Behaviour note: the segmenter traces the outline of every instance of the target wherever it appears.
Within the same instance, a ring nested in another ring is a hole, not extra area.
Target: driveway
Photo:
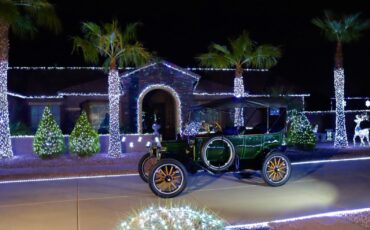
[[[273,220],[332,211],[370,207],[370,160],[318,164],[293,165],[292,178],[285,186],[275,188],[266,186],[257,173],[249,172],[236,176],[231,173],[215,176],[202,172],[190,177],[188,187],[182,195],[170,201],[175,202],[183,202],[190,203],[198,207],[207,207],[232,224],[241,224]],[[44,230],[57,229],[75,229],[90,230],[115,229],[120,221],[132,211],[150,204],[167,201],[154,196],[147,185],[136,175],[88,179],[0,184],[0,230],[33,229]]]

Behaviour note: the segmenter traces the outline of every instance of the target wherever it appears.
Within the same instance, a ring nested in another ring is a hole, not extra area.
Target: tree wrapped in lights
[[[104,67],[109,70],[108,79],[109,114],[109,142],[108,155],[115,157],[120,157],[121,151],[119,117],[119,102],[121,93],[120,84],[120,80],[118,71],[118,67],[126,66],[132,64],[136,66],[146,63],[151,57],[150,53],[146,51],[141,43],[136,40],[136,33],[137,23],[127,25],[123,33],[121,30],[117,21],[113,20],[112,23],[108,23],[100,25],[90,22],[86,22],[82,24],[83,37],[77,36],[73,38],[74,44],[74,50],[78,49],[82,50],[85,61],[93,63],[98,63],[100,58],[104,59]]]
[[[296,146],[296,147],[304,149],[312,149],[315,147],[316,143],[316,137],[314,133],[311,125],[305,114],[301,113],[296,110],[291,110],[293,111],[289,111],[289,117],[288,121],[289,121],[288,127],[287,138],[287,143],[290,145]]]
[[[64,137],[60,128],[56,122],[49,108],[45,107],[42,117],[35,135],[33,141],[33,150],[39,157],[44,158],[54,156],[60,154],[64,152]]]
[[[137,212],[126,220],[122,222],[118,228],[123,230],[130,229],[148,229],[165,230],[169,229],[174,230],[184,230],[201,229],[214,230],[225,229],[225,222],[221,219],[205,210],[201,210],[187,206],[176,205],[170,204],[172,205],[164,205],[152,206],[146,209]]]
[[[60,27],[60,23],[55,14],[54,7],[46,0],[32,0],[24,1],[0,0],[0,158],[11,158],[13,155],[10,139],[9,118],[8,108],[7,89],[8,54],[9,52],[9,32],[11,28],[11,31],[18,35],[23,35],[36,32],[37,31],[36,26],[44,26],[55,30],[56,32]]]
[[[220,68],[235,68],[234,89],[234,97],[241,97],[245,96],[243,74],[244,68],[249,68],[253,67],[258,68],[270,68],[276,65],[281,55],[280,49],[274,46],[266,44],[257,46],[255,42],[251,40],[248,33],[244,31],[240,36],[235,39],[229,39],[229,46],[214,43],[209,47],[209,52],[201,55],[197,58],[202,66]],[[243,110],[239,108],[235,113],[234,121],[236,122],[233,126],[244,126]]]
[[[88,120],[86,113],[83,111],[76,123],[74,128],[70,136],[69,141],[69,152],[74,153],[80,156],[90,156],[100,151],[100,144],[99,137],[98,133],[94,129]]]
[[[363,21],[359,19],[360,14],[348,15],[349,16],[335,17],[331,12],[325,12],[325,17],[322,19],[316,18],[312,20],[312,23],[321,29],[330,41],[336,42],[335,64],[334,69],[334,84],[336,104],[336,128],[334,146],[337,147],[348,147],[348,142],[346,129],[345,112],[345,104],[344,93],[345,77],[343,65],[343,59],[342,44],[352,42],[356,40],[361,36],[361,32],[369,27],[370,21]]]

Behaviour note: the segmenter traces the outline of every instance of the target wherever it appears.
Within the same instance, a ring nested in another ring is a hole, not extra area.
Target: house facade
[[[121,131],[125,133],[153,133],[152,124],[156,121],[161,127],[160,132],[165,139],[173,139],[180,133],[185,124],[189,119],[189,112],[192,107],[201,105],[215,100],[233,96],[233,70],[221,69],[182,68],[166,61],[159,61],[139,68],[120,71],[121,90],[120,107],[120,117]],[[10,122],[14,132],[20,124],[31,132],[35,132],[45,106],[49,106],[56,120],[60,125],[64,134],[69,134],[73,128],[75,122],[83,109],[87,112],[90,122],[99,133],[107,133],[109,120],[108,108],[107,79],[106,74],[101,68],[84,68],[72,67],[68,68],[54,67],[48,67],[26,68],[19,67],[10,69],[9,76],[9,86]],[[248,92],[247,96],[266,101],[276,99],[264,92],[268,83],[269,72],[265,70],[245,70],[245,87]],[[304,107],[305,98],[307,94],[294,94],[285,96]]]

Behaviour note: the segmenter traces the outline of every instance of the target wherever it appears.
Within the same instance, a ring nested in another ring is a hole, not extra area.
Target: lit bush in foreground
[[[152,206],[148,208],[135,213],[130,217],[124,221],[120,224],[119,229],[124,230],[149,229],[162,230],[180,230],[178,229],[187,230],[199,229],[210,230],[216,230],[225,229],[225,222],[221,219],[215,215],[205,210],[196,209],[187,205],[166,205],[162,206],[158,205],[156,206]]]

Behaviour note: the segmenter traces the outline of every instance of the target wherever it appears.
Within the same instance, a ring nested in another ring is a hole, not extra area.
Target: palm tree
[[[10,159],[13,155],[10,139],[8,106],[7,91],[7,77],[8,65],[9,43],[9,31],[21,36],[32,35],[37,31],[37,26],[41,26],[55,31],[57,33],[60,28],[60,22],[55,13],[54,6],[46,0],[0,0],[0,158],[5,157]]]
[[[209,48],[209,52],[201,55],[197,58],[202,66],[220,68],[235,68],[234,89],[234,93],[235,97],[240,97],[245,96],[243,77],[244,68],[248,68],[252,67],[259,68],[270,68],[276,65],[281,55],[280,49],[274,46],[266,44],[257,46],[256,43],[251,40],[247,32],[243,31],[241,35],[235,39],[230,39],[228,46],[213,43]],[[234,126],[244,126],[243,112],[243,108],[235,108],[234,119]]]
[[[243,72],[244,68],[270,68],[276,65],[281,55],[280,49],[271,45],[266,44],[257,46],[256,43],[251,40],[247,32],[243,31],[241,35],[235,39],[229,39],[229,46],[214,43],[209,47],[209,52],[201,55],[197,58],[202,66],[220,68],[235,68],[234,93],[236,97],[245,96],[243,78]]]
[[[345,105],[344,94],[344,84],[345,78],[343,64],[343,56],[342,47],[343,43],[349,43],[358,40],[362,31],[368,28],[370,24],[368,20],[364,21],[359,18],[360,14],[355,14],[346,16],[342,16],[337,18],[327,10],[323,19],[317,18],[313,19],[312,23],[322,30],[329,41],[336,42],[336,51],[334,61],[334,84],[336,103],[336,130],[334,146],[337,147],[347,147],[348,144],[345,121],[345,114],[344,109]]]
[[[92,63],[98,63],[102,58],[104,67],[109,70],[108,78],[109,112],[110,117],[109,122],[109,144],[108,155],[116,157],[120,156],[121,150],[119,123],[119,101],[121,93],[120,90],[120,81],[117,68],[131,64],[137,66],[146,63],[151,57],[150,53],[145,49],[141,43],[136,40],[136,33],[137,23],[127,25],[123,32],[121,30],[116,20],[113,20],[112,23],[108,23],[100,25],[90,22],[86,22],[82,24],[83,37],[77,36],[73,38],[74,50],[78,49],[82,50],[85,61]]]

